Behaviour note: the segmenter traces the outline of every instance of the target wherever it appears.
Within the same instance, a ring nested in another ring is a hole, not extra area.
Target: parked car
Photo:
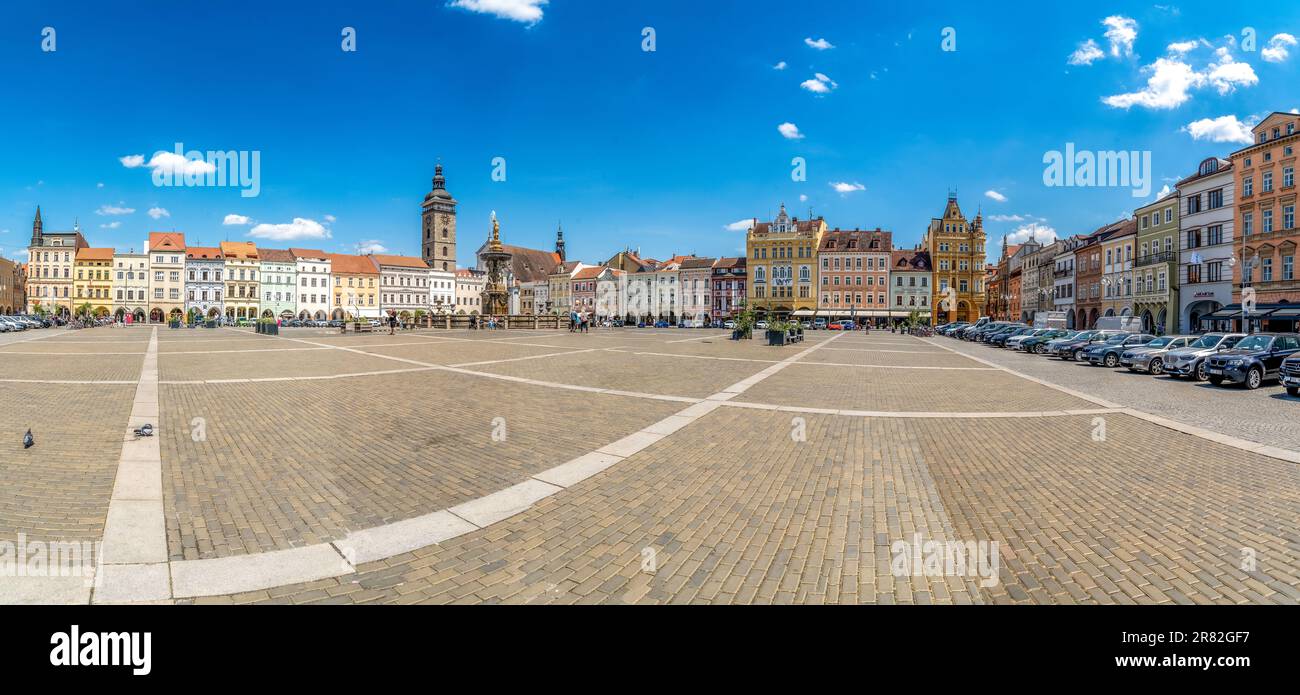
[[[956,332],[970,325],[970,322],[960,321],[958,322],[950,323],[936,328],[936,332],[942,335],[951,336]]]
[[[723,322],[723,328],[728,329],[734,329],[736,325],[735,320],[728,320]]]
[[[825,329],[828,322],[826,318],[822,318],[814,318],[813,323],[814,329]]]
[[[760,320],[755,323],[755,326],[757,329],[764,330],[768,328],[769,324],[766,320]]]
[[[1206,372],[1206,359],[1219,352],[1233,347],[1247,335],[1239,333],[1208,333],[1199,337],[1185,348],[1171,351],[1164,358],[1165,373],[1169,376],[1177,378],[1190,377],[1198,381],[1207,381],[1209,376]]]
[[[27,330],[28,326],[24,323],[18,321],[12,317],[7,315],[5,316],[0,316],[0,324],[2,324],[6,327],[7,331],[20,331]]]
[[[1296,334],[1270,333],[1256,333],[1240,340],[1233,348],[1218,353],[1208,358],[1206,370],[1210,383],[1217,386],[1225,383],[1241,383],[1248,389],[1257,389],[1265,380],[1278,378],[1281,365],[1286,358],[1300,352],[1300,338]]]
[[[1076,332],[1065,329],[1046,329],[1035,335],[1025,337],[1018,342],[1017,348],[1028,353],[1043,354],[1047,351],[1050,341],[1059,339],[1076,334]]]
[[[1074,339],[1061,343],[1054,348],[1053,354],[1063,360],[1068,360],[1082,361],[1086,358],[1085,351],[1095,343],[1106,341],[1113,336],[1123,334],[1119,331],[1089,330],[1080,332]]]
[[[1094,366],[1102,365],[1108,368],[1113,368],[1119,366],[1122,355],[1125,351],[1151,342],[1156,336],[1150,334],[1134,333],[1123,333],[1110,337],[1103,343],[1092,346],[1085,351],[1087,361]]]
[[[1028,327],[1024,324],[1018,323],[1008,323],[996,329],[982,332],[977,336],[977,341],[987,343],[996,338],[1003,338]]]
[[[1164,361],[1169,351],[1187,347],[1196,338],[1188,336],[1160,336],[1145,344],[1125,351],[1120,357],[1120,364],[1132,372],[1142,372],[1158,375],[1164,372]]]
[[[1287,394],[1293,397],[1300,396],[1300,355],[1294,355],[1284,360],[1279,370],[1279,377],[1282,384],[1286,389]]]
[[[1014,347],[1009,341],[1015,340],[1017,344],[1019,340],[1032,335],[1037,331],[1041,330],[1030,327],[1023,328],[1004,333],[994,337],[989,344],[1001,347]]]

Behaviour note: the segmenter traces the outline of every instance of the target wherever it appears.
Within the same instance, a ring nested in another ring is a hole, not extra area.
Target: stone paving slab
[[[135,389],[133,385],[92,386],[0,384],[3,402],[0,412],[0,489],[0,540],[13,540],[18,533],[25,533],[30,539],[98,541],[101,537]],[[37,444],[29,449],[23,449],[22,438],[29,427]]]
[[[386,355],[436,364],[450,365],[532,357],[566,352],[584,348],[557,345],[553,347],[541,347],[534,345],[520,345],[513,342],[505,343],[434,341],[425,340],[411,345],[363,347],[356,348],[372,353]]]
[[[336,350],[208,354],[159,354],[160,379],[165,382],[174,381],[285,378],[364,373],[406,368],[410,367],[387,360]],[[299,343],[274,341],[276,347],[305,346]]]
[[[865,367],[857,368],[815,366],[796,363],[739,396],[739,401],[840,409],[903,411],[1001,412],[1014,411],[1049,411],[1094,408],[1094,404],[1000,371],[978,371],[904,370]]]
[[[710,360],[695,360],[604,351],[472,367],[474,370],[591,387],[700,398],[710,395],[760,370],[763,366],[748,362],[734,362]]]
[[[171,559],[199,559],[293,547],[339,539],[357,531],[442,509],[493,493],[655,422],[680,409],[682,404],[547,388],[436,371],[341,380],[160,386],[164,425],[162,436],[168,542]],[[202,419],[204,441],[194,442],[196,417]]]
[[[51,353],[43,355],[7,354],[0,358],[0,379],[94,381],[134,381],[138,379],[141,366],[143,350],[136,354],[120,355],[92,355]]]

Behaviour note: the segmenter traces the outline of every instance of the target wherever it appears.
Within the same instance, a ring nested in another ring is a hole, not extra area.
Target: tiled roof
[[[744,257],[725,257],[717,259],[714,265],[715,268],[734,268],[745,267],[747,264],[747,259]]]
[[[294,258],[299,260],[308,259],[320,259],[325,260],[330,255],[321,250],[291,247],[287,250]]]
[[[891,262],[893,270],[906,271],[928,272],[932,270],[928,251],[912,249],[914,250],[896,250],[891,252]]]
[[[546,279],[547,275],[551,274],[561,261],[558,253],[551,251],[547,251],[515,246],[503,245],[503,249],[511,254],[510,267],[514,279],[520,282],[531,282]]]
[[[186,257],[189,259],[198,259],[221,260],[223,257],[220,249],[213,247],[188,247],[186,250]]]
[[[709,269],[713,267],[716,259],[710,258],[700,258],[697,257],[684,259],[681,263],[681,269],[685,270],[694,269]]]
[[[76,261],[93,261],[112,260],[114,253],[114,248],[96,248],[84,247],[77,250],[75,257]]]
[[[588,280],[596,278],[604,268],[603,266],[594,266],[592,267],[584,268],[573,275],[572,280]]]
[[[324,254],[331,263],[331,269],[333,273],[359,275],[377,275],[379,271],[377,267],[369,256],[365,256],[345,254]]]
[[[149,251],[179,251],[184,250],[185,246],[184,234],[179,232],[151,232],[149,235]]]
[[[371,257],[381,266],[393,266],[409,268],[428,269],[428,265],[420,258],[398,255],[391,255],[375,254]]]
[[[231,242],[228,241],[220,243],[220,248],[223,256],[229,259],[237,259],[258,260],[258,251],[255,243],[250,241],[240,242]]]
[[[293,255],[286,249],[281,249],[259,248],[259,252],[260,260],[279,263],[291,263],[295,261]]]
[[[889,252],[892,248],[892,232],[880,230],[844,230],[834,229],[823,233],[819,251],[844,251],[848,250]],[[879,242],[879,248],[871,250],[870,246],[873,241]],[[849,249],[850,242],[856,242],[857,248]]]

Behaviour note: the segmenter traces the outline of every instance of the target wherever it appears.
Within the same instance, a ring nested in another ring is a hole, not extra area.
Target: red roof
[[[151,232],[149,235],[149,251],[183,251],[185,248],[184,234],[177,232]]]
[[[370,256],[364,256],[344,254],[324,254],[331,261],[331,273],[361,275],[378,275],[378,268]]]

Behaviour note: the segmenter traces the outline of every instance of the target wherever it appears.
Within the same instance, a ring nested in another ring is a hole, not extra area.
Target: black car
[[[1300,352],[1300,338],[1296,334],[1270,333],[1257,333],[1244,338],[1231,349],[1208,357],[1206,370],[1210,382],[1216,386],[1225,383],[1241,383],[1248,389],[1257,389],[1265,379],[1278,378],[1281,366],[1286,358]]]

